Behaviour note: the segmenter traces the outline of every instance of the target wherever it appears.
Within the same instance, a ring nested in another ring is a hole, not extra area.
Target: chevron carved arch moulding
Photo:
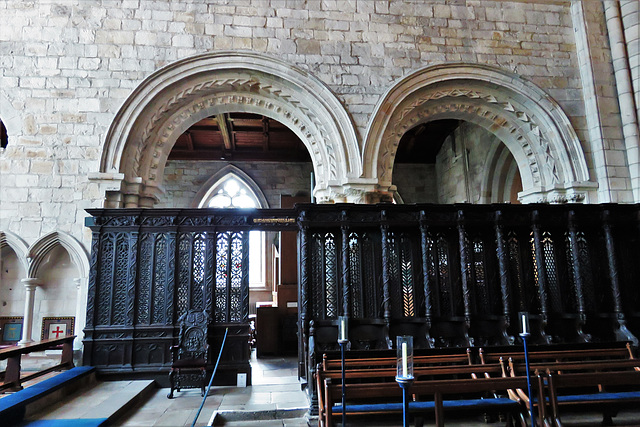
[[[539,88],[513,74],[487,66],[463,64],[449,64],[427,68],[405,78],[388,91],[378,104],[369,126],[364,148],[363,166],[364,176],[377,177],[381,192],[390,187],[395,156],[400,139],[411,128],[421,123],[440,119],[453,118],[470,122],[481,126],[497,136],[506,146],[515,158],[523,180],[522,200],[528,202],[561,202],[586,200],[595,190],[596,184],[591,182],[584,153],[576,134],[559,105]]]
[[[120,192],[126,206],[153,206],[160,194],[164,168],[170,151],[179,135],[195,122],[210,115],[239,111],[265,115],[283,123],[299,136],[309,151],[316,176],[316,196],[320,199],[351,179],[361,176],[362,167],[355,130],[350,118],[334,94],[320,81],[302,70],[274,58],[247,52],[218,52],[195,56],[172,64],[146,78],[124,104],[110,127],[101,162],[99,179],[111,174],[121,179]]]

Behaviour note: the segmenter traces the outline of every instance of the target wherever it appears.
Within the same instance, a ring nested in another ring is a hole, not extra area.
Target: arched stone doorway
[[[154,73],[141,84],[125,103],[117,115],[108,133],[99,173],[94,179],[111,180],[113,190],[107,192],[107,207],[152,207],[161,196],[163,172],[169,154],[178,136],[198,120],[214,115],[237,111],[259,114],[272,118],[284,124],[295,132],[309,150],[316,178],[315,197],[320,201],[330,201],[334,194],[344,193],[344,185],[360,177],[362,170],[358,145],[352,123],[344,108],[330,90],[320,81],[302,70],[276,59],[253,53],[231,52],[215,52],[196,56],[176,62]]]
[[[379,191],[388,193],[390,199],[393,193],[392,178],[394,161],[398,145],[403,135],[418,124],[443,119],[456,119],[482,127],[502,141],[514,158],[521,176],[523,189],[518,196],[522,202],[539,202],[596,201],[595,189],[598,185],[590,180],[587,164],[581,145],[568,119],[556,102],[536,86],[514,74],[483,65],[449,64],[426,68],[405,78],[388,91],[378,104],[371,120],[364,147],[363,177],[377,178]],[[501,156],[498,149],[493,155]]]
[[[88,280],[90,267],[88,254],[84,247],[73,237],[61,231],[54,231],[40,238],[29,247],[28,256],[31,261],[28,268],[27,277],[23,282],[27,292],[25,308],[25,333],[23,337],[23,341],[36,340],[40,338],[38,334],[44,317],[74,317],[74,331],[71,332],[78,337],[74,340],[74,349],[82,349],[83,330],[86,322],[86,308]],[[31,329],[27,330],[29,316],[34,325]]]

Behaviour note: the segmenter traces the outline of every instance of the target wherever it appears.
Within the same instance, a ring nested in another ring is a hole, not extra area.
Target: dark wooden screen
[[[462,205],[298,205],[300,254],[301,332],[300,373],[309,376],[323,352],[337,349],[337,316],[350,316],[349,350],[391,350],[396,335],[413,334],[416,348],[509,345],[519,343],[517,313],[523,311],[530,312],[533,331],[532,344],[630,340],[636,344],[640,328],[640,205]]]
[[[249,328],[248,241],[249,230],[254,228],[273,229],[273,225],[254,222],[256,211],[224,211],[212,209],[187,210],[95,209],[88,212],[94,216],[86,221],[93,234],[85,339],[85,363],[96,366],[102,374],[136,373],[161,375],[167,372],[171,362],[170,347],[176,343],[178,331],[177,319],[189,310],[208,310],[212,320],[209,335],[212,354],[209,359],[213,364],[226,329],[230,328],[219,372],[220,381],[234,383],[237,372],[250,373],[249,356]],[[269,216],[269,210],[260,213]]]
[[[177,318],[188,309],[206,309],[211,313],[210,346],[216,353],[227,325],[231,330],[221,368],[223,373],[249,372],[248,322],[247,243],[248,230],[298,230],[299,252],[299,375],[308,380],[322,352],[337,349],[337,316],[350,316],[350,350],[383,350],[392,348],[395,335],[413,334],[416,348],[518,344],[517,312],[531,312],[532,345],[574,342],[630,340],[637,344],[640,328],[640,205],[467,205],[324,205],[304,204],[290,210],[140,209],[91,210],[87,223],[93,233],[84,362],[98,367],[102,373],[167,373],[171,346],[177,341]]]

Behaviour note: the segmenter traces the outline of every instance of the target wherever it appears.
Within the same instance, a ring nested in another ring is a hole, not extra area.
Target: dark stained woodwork
[[[221,114],[206,118],[196,123],[179,136],[169,156],[169,160],[222,160],[253,161],[310,162],[311,160],[306,147],[295,133],[284,125],[268,117],[254,114],[236,112]]]
[[[275,210],[168,209],[90,209],[87,224],[93,234],[85,338],[85,363],[96,366],[101,374],[132,373],[167,373],[170,365],[170,347],[177,341],[177,319],[186,309],[211,309],[210,346],[217,351],[225,326],[230,326],[230,340],[221,365],[222,373],[250,372],[245,269],[237,270],[236,282],[221,282],[215,277],[218,257],[227,252],[233,235],[237,249],[244,245],[243,233],[250,230],[298,231],[299,288],[298,347],[299,377],[308,382],[324,352],[337,350],[337,317],[343,313],[350,314],[350,351],[376,351],[393,348],[396,335],[413,335],[415,348],[518,345],[518,311],[531,313],[531,346],[565,343],[630,341],[637,346],[640,322],[640,204],[492,205],[407,205],[297,204],[294,208]],[[248,262],[236,252],[235,263],[242,267]]]

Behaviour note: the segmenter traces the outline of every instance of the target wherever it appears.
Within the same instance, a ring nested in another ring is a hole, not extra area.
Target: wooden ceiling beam
[[[216,117],[220,131],[221,132],[224,146],[224,151],[230,153],[231,153],[233,149],[233,138],[231,128],[231,124],[228,119],[228,114],[220,114],[215,116]]]
[[[186,142],[188,150],[193,151],[194,151],[194,148],[193,139],[191,134],[188,130],[186,133],[185,131],[186,138]]]
[[[269,152],[270,145],[269,147],[270,138],[269,140],[270,135],[269,122],[270,124],[269,118],[263,116],[262,120],[263,130],[263,151],[267,152],[268,150]]]

